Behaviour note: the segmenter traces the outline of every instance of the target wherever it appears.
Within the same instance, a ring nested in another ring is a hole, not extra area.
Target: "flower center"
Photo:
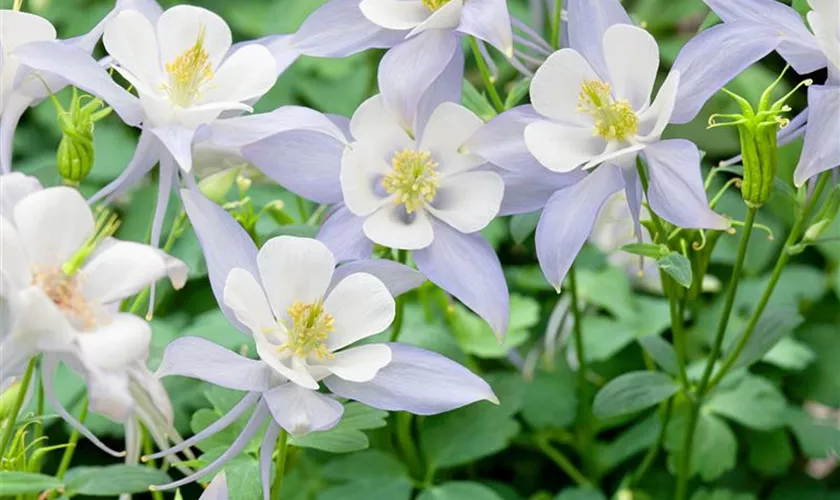
[[[192,105],[201,95],[206,88],[206,84],[212,80],[214,76],[207,51],[204,46],[206,33],[203,25],[199,30],[198,36],[195,44],[173,60],[165,64],[165,70],[169,76],[169,83],[163,85],[164,90],[168,93],[170,101],[177,106],[186,107]]]
[[[396,202],[405,205],[406,213],[411,213],[431,202],[436,196],[438,185],[438,163],[433,160],[430,152],[405,149],[394,154],[392,161],[392,171],[382,179],[382,185],[387,193],[396,195]]]
[[[88,330],[96,325],[96,316],[92,307],[79,291],[76,277],[67,275],[59,269],[49,271],[39,271],[34,274],[33,284],[39,287],[54,303],[62,312],[68,316],[75,327]]]
[[[591,115],[595,120],[595,134],[607,140],[624,140],[636,134],[639,119],[627,100],[616,100],[612,97],[609,84],[599,80],[587,80],[581,86],[578,101],[577,111]]]
[[[423,4],[424,5],[433,12],[436,11],[451,1],[449,0],[422,0]]]
[[[300,358],[304,358],[313,353],[319,359],[331,359],[335,356],[330,352],[324,343],[334,329],[334,317],[324,311],[322,301],[306,304],[296,299],[287,311],[289,319],[287,326],[289,341],[276,349],[281,352],[289,351]]]

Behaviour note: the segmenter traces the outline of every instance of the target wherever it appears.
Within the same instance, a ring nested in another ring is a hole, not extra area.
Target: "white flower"
[[[346,147],[341,163],[340,183],[346,206],[355,215],[366,218],[363,227],[365,235],[376,243],[393,248],[413,250],[429,247],[435,237],[432,219],[436,219],[462,233],[474,233],[484,228],[498,213],[504,189],[503,181],[496,173],[480,169],[486,162],[476,155],[462,151],[461,147],[473,133],[483,125],[480,119],[464,107],[447,102],[437,106],[422,131],[412,135],[402,127],[396,114],[389,111],[382,96],[374,96],[359,107],[349,125],[354,141]]]
[[[20,61],[14,52],[17,47],[28,43],[42,41],[56,40],[56,30],[49,21],[39,16],[24,12],[9,10],[0,10],[0,51],[2,51],[2,64],[0,68],[0,116],[14,97],[15,79],[20,65]]]
[[[603,38],[603,53],[608,74],[598,74],[580,53],[572,49],[563,49],[553,54],[537,72],[531,84],[531,95],[534,109],[549,120],[541,120],[526,126],[525,141],[530,152],[546,167],[555,172],[568,172],[582,165],[587,169],[609,160],[618,163],[635,160],[635,154],[647,145],[658,141],[673,112],[679,83],[679,73],[673,70],[662,85],[655,100],[651,104],[651,95],[659,65],[659,50],[655,39],[645,30],[633,26],[620,24],[607,28]]]
[[[345,349],[350,344],[384,331],[394,319],[395,303],[387,288],[380,280],[367,273],[356,273],[346,277],[330,289],[336,262],[331,252],[321,242],[302,238],[278,237],[265,244],[258,255],[259,280],[243,268],[234,268],[228,276],[224,291],[224,304],[232,309],[238,319],[252,331],[260,358],[280,375],[305,388],[317,390],[319,381],[331,375],[353,382],[368,382],[391,361],[391,352],[388,346],[380,344],[367,345]]]
[[[231,32],[224,20],[208,10],[191,6],[182,5],[166,10],[154,24],[140,12],[131,10],[122,12],[106,25],[103,41],[108,52],[115,60],[115,68],[138,92],[149,125],[157,127],[173,124],[191,128],[211,122],[226,110],[252,110],[246,102],[264,94],[276,81],[276,64],[269,50],[260,44],[248,44],[231,52]]]
[[[807,15],[807,19],[817,41],[834,71],[840,76],[840,2],[833,0],[809,0],[809,4],[812,9]]]

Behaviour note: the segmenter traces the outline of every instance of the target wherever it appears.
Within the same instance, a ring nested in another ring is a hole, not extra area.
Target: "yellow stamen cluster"
[[[199,30],[198,36],[195,44],[173,60],[165,64],[165,70],[169,76],[169,83],[163,85],[164,90],[168,93],[170,101],[174,104],[183,107],[191,106],[201,95],[207,83],[213,79],[214,75],[209,59],[209,55],[204,46],[206,33],[203,25]]]
[[[276,348],[281,352],[289,351],[299,358],[305,358],[312,353],[319,359],[331,359],[335,356],[329,351],[324,342],[328,339],[329,335],[334,329],[334,320],[333,316],[325,312],[321,301],[305,304],[296,299],[288,309],[288,321],[286,325],[289,339],[287,343]]]
[[[449,0],[422,0],[423,4],[432,11],[436,11],[451,1]]]
[[[94,310],[85,298],[79,291],[76,277],[67,275],[58,269],[51,271],[39,271],[34,274],[33,284],[39,287],[55,304],[62,312],[69,316],[74,326],[83,330],[88,330],[96,326],[96,316]]]
[[[616,100],[612,97],[609,83],[598,80],[588,80],[581,85],[578,101],[577,111],[591,115],[595,120],[595,134],[607,140],[624,140],[636,134],[639,120],[628,101],[624,100]]]
[[[394,154],[392,161],[392,171],[382,179],[381,184],[387,193],[396,195],[396,202],[405,205],[406,213],[411,213],[431,202],[436,196],[438,185],[438,163],[433,160],[430,152],[405,149]]]

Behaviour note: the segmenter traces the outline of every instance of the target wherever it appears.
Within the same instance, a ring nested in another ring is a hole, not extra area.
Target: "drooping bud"
[[[207,198],[219,204],[224,203],[225,198],[240,174],[240,168],[228,168],[215,173],[206,177],[199,182],[199,189]]]
[[[756,110],[746,99],[723,88],[723,91],[737,102],[742,110],[741,114],[715,114],[709,118],[709,128],[728,126],[737,126],[739,132],[744,173],[741,191],[744,201],[748,206],[756,208],[762,206],[770,197],[774,183],[777,166],[777,132],[788,125],[789,121],[783,115],[791,109],[785,103],[799,87],[811,85],[812,80],[805,80],[780,99],[771,103],[771,95],[783,78],[784,72],[763,92]],[[724,118],[731,121],[717,123],[717,118]]]
[[[59,125],[62,132],[62,137],[57,152],[57,169],[64,182],[70,185],[77,185],[87,177],[93,167],[95,154],[93,140],[94,124],[112,112],[111,108],[105,107],[102,101],[87,95],[80,95],[74,87],[71,103],[69,109],[65,110],[53,95],[52,99],[57,111]],[[88,98],[90,102],[82,104]]]

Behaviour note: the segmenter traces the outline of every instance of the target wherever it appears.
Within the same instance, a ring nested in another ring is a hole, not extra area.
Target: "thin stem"
[[[405,298],[403,294],[395,298],[396,306],[396,310],[390,338],[390,342],[396,342],[399,338],[404,322]],[[397,262],[405,265],[408,259],[408,255],[406,250],[398,250],[397,258]]]
[[[143,454],[150,455],[154,452],[150,432],[142,426],[140,428],[142,435]],[[151,490],[151,495],[154,500],[165,500],[162,492],[158,490]],[[156,469],[157,466],[154,460],[147,460],[147,466],[152,469]]]
[[[470,41],[475,60],[482,77],[482,79],[491,101],[497,112],[502,112],[505,108],[504,104],[492,80],[489,69],[481,54],[481,51],[477,41],[474,37],[470,37]]]
[[[690,384],[687,374],[686,361],[686,335],[683,322],[684,317],[682,304],[678,296],[676,288],[677,284],[663,273],[662,279],[668,297],[673,339],[679,371],[679,375],[680,381],[686,394],[689,394]]]
[[[12,436],[18,415],[23,405],[36,364],[36,359],[34,356],[28,363],[21,382],[20,387],[9,417],[0,437],[0,457],[5,455],[6,449]]]
[[[301,196],[295,196],[300,219],[303,222],[307,221],[308,213],[306,208],[305,201]]]
[[[397,422],[395,427],[397,443],[403,458],[407,464],[413,477],[422,477],[424,465],[419,450],[414,442],[412,430],[413,422],[413,415],[407,412],[398,412],[395,417]],[[427,479],[431,475],[433,480],[434,470],[431,466],[426,472]]]
[[[561,469],[573,480],[580,486],[587,486],[591,485],[590,480],[580,472],[568,458],[561,452],[552,446],[548,439],[543,436],[535,437],[535,442],[539,449]]]
[[[80,437],[78,430],[74,429],[71,434],[69,440],[62,457],[56,476],[58,479],[62,479],[69,468]],[[86,397],[82,404],[78,419],[80,423],[84,424],[88,411],[88,399]]]
[[[591,420],[591,406],[589,400],[589,388],[587,380],[588,367],[583,340],[582,319],[582,313],[580,309],[575,265],[573,263],[568,272],[569,288],[571,296],[571,309],[574,321],[573,332],[576,353],[578,361],[577,384],[579,396],[578,415],[578,436],[581,452],[588,470],[593,473],[594,469],[591,463],[591,451],[592,439],[590,426]]]
[[[563,0],[555,0],[554,5],[554,10],[551,28],[550,44],[555,49],[559,49],[562,30],[562,14]]]
[[[654,242],[658,240],[657,236],[662,235],[663,239],[668,237],[668,233],[659,217],[648,205],[648,211],[655,226],[657,234],[653,236]],[[648,193],[649,181],[645,169],[640,156],[636,160],[636,167],[644,193]]]
[[[660,410],[663,412],[661,420],[661,427],[656,440],[648,450],[642,461],[636,470],[631,474],[626,488],[630,488],[641,480],[655,460],[658,455],[659,451],[663,446],[666,434],[668,424],[672,414],[672,406],[670,398],[667,402],[662,403]]]
[[[271,499],[274,500],[280,500],[282,491],[288,447],[288,434],[285,430],[281,429],[278,438],[276,447],[278,451],[276,466],[276,473],[272,488]]]
[[[826,184],[828,178],[827,171],[819,179],[812,196],[805,208],[801,217],[797,219],[785,243],[780,256],[774,268],[769,281],[758,304],[752,314],[743,333],[734,349],[730,352],[721,368],[709,384],[710,388],[715,387],[732,367],[749,341],[772,295],[784,269],[792,256],[788,249],[795,246]]]

